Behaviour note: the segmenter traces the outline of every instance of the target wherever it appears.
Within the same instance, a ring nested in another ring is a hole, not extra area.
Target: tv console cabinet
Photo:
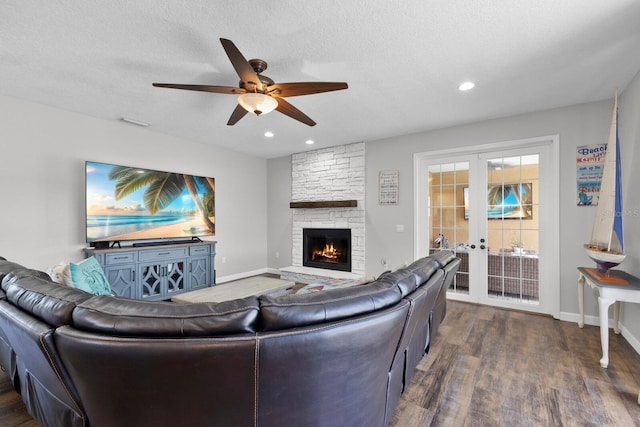
[[[86,257],[94,256],[102,267],[108,280],[112,290],[115,295],[133,299],[148,300],[167,300],[178,294],[204,288],[215,285],[215,241],[202,241],[168,245],[95,249],[97,248],[85,248]]]

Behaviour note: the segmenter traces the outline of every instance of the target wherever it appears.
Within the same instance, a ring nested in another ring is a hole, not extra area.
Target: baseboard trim
[[[577,313],[565,312],[561,312],[559,320],[570,322],[577,324],[581,316]],[[584,321],[585,325],[599,326],[599,316],[584,315]],[[610,324],[613,324],[613,320],[610,318],[609,320]]]
[[[622,335],[637,353],[640,354],[640,341],[626,328],[622,322],[620,322],[619,325]],[[560,316],[560,320],[571,322],[577,324],[581,316],[577,313],[561,312]],[[584,321],[585,325],[590,325],[599,327],[600,323],[599,316],[584,315]],[[609,317],[609,327],[612,328],[613,323],[613,319]]]
[[[622,335],[638,354],[640,354],[640,340],[639,340],[621,323],[620,322],[620,327]]]
[[[271,272],[269,268],[264,268],[251,271],[236,274],[222,277],[216,277],[216,284],[220,284],[236,280],[244,279],[245,278]]]

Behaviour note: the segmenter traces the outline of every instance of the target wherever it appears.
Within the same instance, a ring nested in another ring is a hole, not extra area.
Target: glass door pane
[[[487,265],[487,298],[529,304],[539,304],[539,272],[538,268],[539,248],[539,191],[539,155],[530,155],[492,158],[487,160]]]
[[[456,256],[461,258],[462,262],[451,286],[449,292],[469,294],[469,271],[468,254],[463,250],[468,246],[469,237],[468,202],[469,180],[469,162],[452,162],[428,166],[429,195],[428,200],[429,242],[429,253],[440,250],[451,250],[456,252]]]

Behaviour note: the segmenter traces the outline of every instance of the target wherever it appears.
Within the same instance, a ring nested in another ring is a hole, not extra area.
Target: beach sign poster
[[[601,144],[581,146],[577,147],[576,157],[577,169],[577,206],[598,206],[600,187],[603,171],[607,144]]]

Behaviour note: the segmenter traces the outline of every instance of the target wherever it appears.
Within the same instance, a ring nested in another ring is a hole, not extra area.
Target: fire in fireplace
[[[351,271],[351,229],[303,228],[303,264],[304,266],[344,271]]]

